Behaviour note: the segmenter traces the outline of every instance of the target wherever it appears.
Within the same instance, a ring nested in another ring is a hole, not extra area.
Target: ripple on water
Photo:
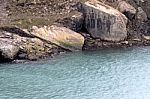
[[[87,52],[70,53],[63,56],[58,57],[52,60],[41,62],[36,63],[18,64],[0,64],[0,99],[150,99],[150,57],[150,47],[143,47],[145,48],[121,49],[113,49],[97,51]]]

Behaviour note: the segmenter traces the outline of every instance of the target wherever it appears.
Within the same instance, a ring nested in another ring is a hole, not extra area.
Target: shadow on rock
[[[0,30],[1,30],[14,34],[16,34],[22,37],[34,38],[35,37],[31,35],[20,29],[16,27],[1,27]]]

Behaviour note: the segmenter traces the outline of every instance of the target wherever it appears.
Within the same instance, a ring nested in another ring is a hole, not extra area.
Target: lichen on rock
[[[67,49],[71,51],[82,50],[82,47],[84,43],[84,37],[80,34],[73,31],[69,29],[64,27],[60,27],[55,25],[53,25],[49,27],[44,26],[46,27],[37,28],[39,27],[34,26],[32,29],[31,34],[40,38],[44,40],[48,41],[61,47],[65,49]]]

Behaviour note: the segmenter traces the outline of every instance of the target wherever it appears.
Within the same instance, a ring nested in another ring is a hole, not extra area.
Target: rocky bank
[[[71,52],[82,50],[96,50],[105,48],[120,47],[143,46],[149,46],[150,44],[150,0],[107,0],[103,1],[91,0],[33,0],[1,0],[0,3],[0,62],[9,62],[11,61],[16,62],[24,60],[35,60],[42,59],[48,57],[53,57],[62,53]]]

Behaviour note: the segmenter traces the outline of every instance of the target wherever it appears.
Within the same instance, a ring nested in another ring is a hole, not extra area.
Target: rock
[[[121,0],[118,4],[118,10],[123,13],[124,12],[129,12],[133,14],[136,14],[136,9],[131,5],[125,1],[123,1]]]
[[[25,3],[28,1],[26,0],[12,0],[18,4]]]
[[[139,5],[141,3],[139,2],[144,2],[144,0],[133,0],[135,3]]]
[[[43,41],[37,38],[29,38],[31,39],[27,38],[27,39],[25,42],[21,42],[23,43],[19,46],[21,50],[19,53],[17,58],[20,59],[26,59],[33,60],[37,60],[41,58],[45,58],[48,53],[50,57],[51,56],[47,50],[52,50],[53,46],[50,44],[46,44],[46,42]],[[45,47],[45,43],[46,45]]]
[[[133,19],[135,14],[136,14],[136,9],[131,5],[125,1],[120,0],[122,1],[118,2],[118,8],[117,8],[121,13],[125,14],[128,19],[132,20]]]
[[[84,17],[83,18],[83,13],[75,11],[73,15],[70,17],[69,17],[62,19],[58,20],[56,24],[58,23],[65,27],[69,28],[70,29],[77,32],[81,30],[82,28]]]
[[[143,34],[146,36],[150,36],[150,26],[147,25],[145,26],[146,28],[143,29],[145,30]],[[146,27],[146,26],[147,26],[148,27]]]
[[[127,41],[124,41],[120,43],[124,44],[129,44],[129,42]]]
[[[69,29],[64,27],[60,27],[55,25],[53,25],[49,27],[44,26],[46,27],[37,28],[39,27],[33,26],[31,34],[44,40],[48,41],[61,47],[68,50],[72,51],[81,50],[84,43],[84,37],[82,35],[75,32]]]
[[[122,40],[124,40],[127,36],[126,23],[127,25],[127,19],[122,13],[115,9],[107,5],[103,4],[99,2],[98,2],[95,4],[94,4],[91,2],[88,1],[83,4],[83,11],[85,18],[85,26],[88,32],[95,38],[99,38],[103,40],[111,41],[116,42]]]
[[[19,5],[27,3],[31,4],[32,2],[34,4],[39,3],[39,0],[13,0],[13,2],[17,4],[18,5]]]
[[[142,35],[142,37],[146,40],[150,40],[150,36],[146,35]]]
[[[19,50],[19,48],[17,46],[10,44],[6,42],[0,41],[0,52],[1,56],[5,59],[13,60],[16,56]]]
[[[136,9],[138,8],[138,4],[137,4],[136,0],[128,0],[127,2]]]
[[[29,60],[34,61],[36,61],[40,58],[35,54],[29,54],[28,57]]]
[[[22,53],[18,55],[18,59],[26,59],[27,58],[27,54],[23,53]]]
[[[136,16],[139,21],[144,22],[142,21],[147,21],[148,20],[147,15],[143,10],[141,7],[138,7],[137,15]]]
[[[150,20],[150,0],[144,0],[144,2],[142,2],[141,1],[140,6],[144,11],[147,15],[147,16]]]
[[[58,55],[61,52],[65,52],[65,50],[53,44],[49,43],[46,41],[35,36],[31,35],[29,31],[20,29],[20,28],[13,27],[9,28],[10,27],[5,27],[5,29],[3,28],[0,29],[0,62],[5,62],[15,60],[36,60],[54,56],[54,53]],[[18,52],[15,48],[17,47],[19,50]],[[16,51],[17,54],[15,54],[16,53],[11,51]],[[10,53],[14,53],[14,58],[13,55],[13,54]]]

